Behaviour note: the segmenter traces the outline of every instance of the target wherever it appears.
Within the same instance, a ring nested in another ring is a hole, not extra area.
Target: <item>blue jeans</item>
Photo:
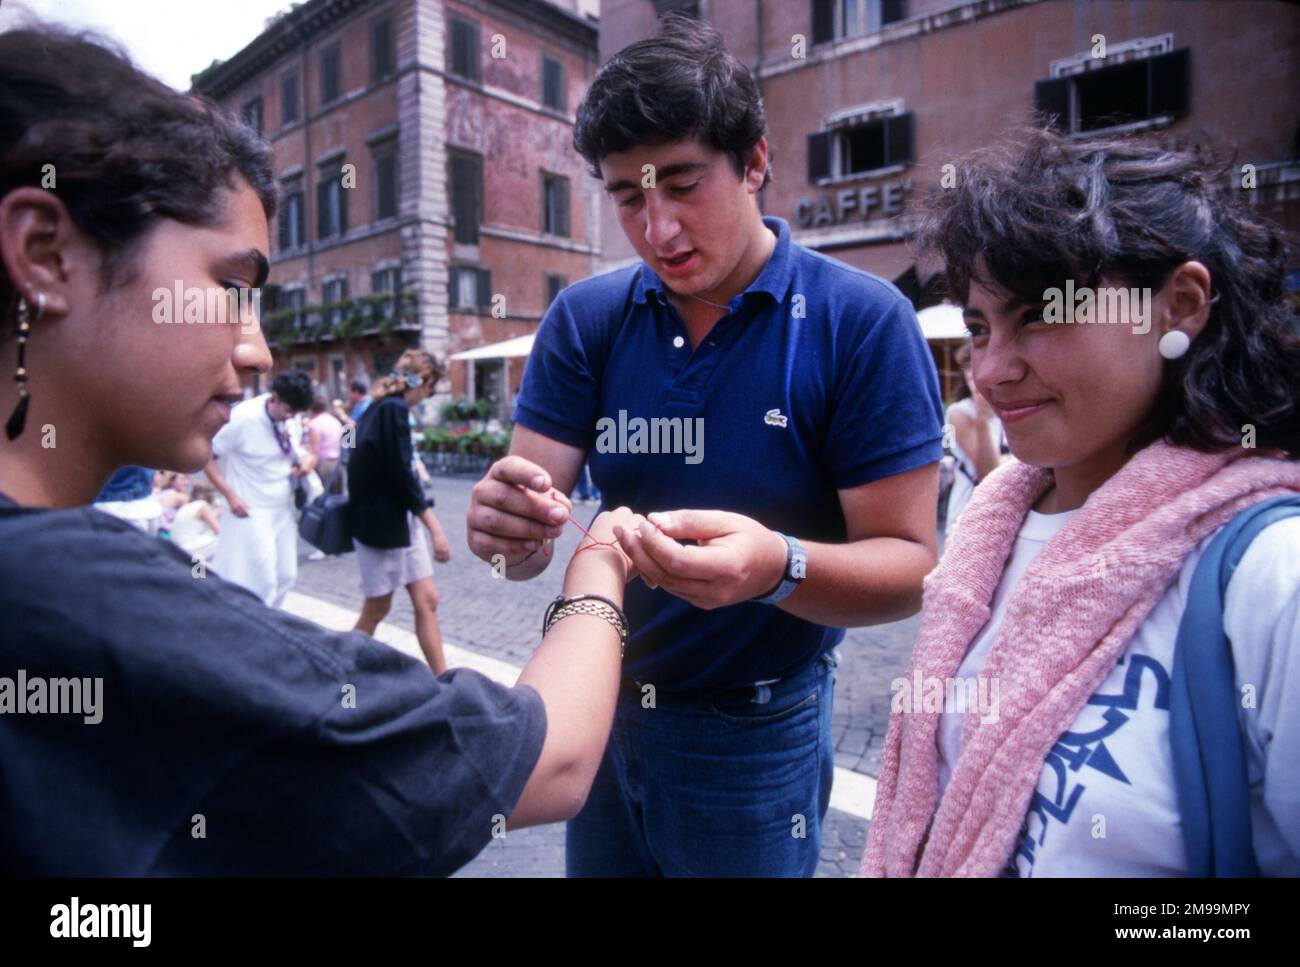
[[[574,495],[580,499],[588,499],[601,500],[601,493],[592,480],[588,463],[584,462],[581,472],[575,485]]]
[[[641,683],[625,681],[619,697],[612,734],[585,808],[567,825],[566,870],[568,876],[812,876],[819,860],[823,822],[829,803],[834,769],[830,727],[836,657],[832,650],[780,682],[758,683],[713,696],[674,696],[655,690],[653,708]]]

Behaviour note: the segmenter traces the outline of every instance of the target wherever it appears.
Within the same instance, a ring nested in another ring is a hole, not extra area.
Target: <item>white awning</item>
[[[481,360],[528,356],[532,348],[535,337],[532,333],[500,342],[478,347],[451,355],[449,360]]]
[[[968,335],[960,307],[948,304],[941,304],[921,310],[917,315],[925,340],[953,339],[965,339]]]

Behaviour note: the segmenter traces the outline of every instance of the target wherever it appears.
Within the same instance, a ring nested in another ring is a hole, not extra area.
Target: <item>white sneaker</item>
[[[327,556],[325,553],[319,550],[315,550],[308,555],[308,560],[315,561],[324,560]]]

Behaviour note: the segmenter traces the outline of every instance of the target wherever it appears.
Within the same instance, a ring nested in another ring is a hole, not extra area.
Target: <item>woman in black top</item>
[[[425,499],[414,472],[408,408],[431,396],[443,372],[432,355],[420,350],[407,350],[399,360],[392,374],[377,381],[372,391],[373,401],[359,423],[354,451],[348,463],[349,515],[365,601],[354,629],[372,635],[390,608],[394,589],[404,585],[411,599],[419,644],[435,676],[446,670],[437,616],[438,596],[428,542],[431,537],[434,557],[441,563],[450,560],[450,547],[429,501]]]
[[[270,370],[272,359],[255,312],[213,295],[213,288],[249,290],[265,283],[276,191],[270,146],[208,102],[170,90],[86,37],[39,24],[0,33],[0,410],[0,704],[51,693],[40,714],[0,714],[0,874],[53,875],[158,874],[450,874],[491,841],[495,830],[569,819],[580,810],[603,756],[621,672],[619,630],[582,601],[556,622],[511,688],[464,668],[433,677],[424,664],[361,633],[334,632],[270,607],[170,545],[88,506],[116,468],[129,464],[197,472],[211,459],[211,442],[248,377]],[[538,517],[569,506],[525,461],[507,456],[478,487]],[[631,564],[616,547],[597,546],[576,555],[567,568],[565,595],[597,594],[620,604]],[[640,520],[625,510],[599,516],[590,530],[603,542]],[[203,294],[198,321],[165,296],[178,290]],[[518,537],[525,545],[548,536],[539,525]],[[43,185],[43,165],[57,169],[57,184]]]

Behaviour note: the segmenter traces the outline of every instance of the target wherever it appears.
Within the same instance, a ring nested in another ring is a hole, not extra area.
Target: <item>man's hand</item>
[[[236,517],[245,518],[249,517],[249,510],[247,504],[233,492],[226,495],[231,513]]]
[[[564,494],[552,490],[551,476],[536,464],[517,456],[506,456],[492,465],[486,476],[472,488],[470,508],[467,515],[467,542],[472,552],[482,560],[491,562],[495,554],[503,555],[508,567],[516,566],[542,549],[543,543],[560,536],[573,506]]]
[[[649,526],[622,530],[618,540],[649,588],[659,586],[705,611],[734,604],[768,593],[778,584],[784,572],[788,549],[784,540],[763,525],[743,515],[720,511],[683,510],[649,515]],[[697,540],[697,546],[685,546],[678,540]]]

